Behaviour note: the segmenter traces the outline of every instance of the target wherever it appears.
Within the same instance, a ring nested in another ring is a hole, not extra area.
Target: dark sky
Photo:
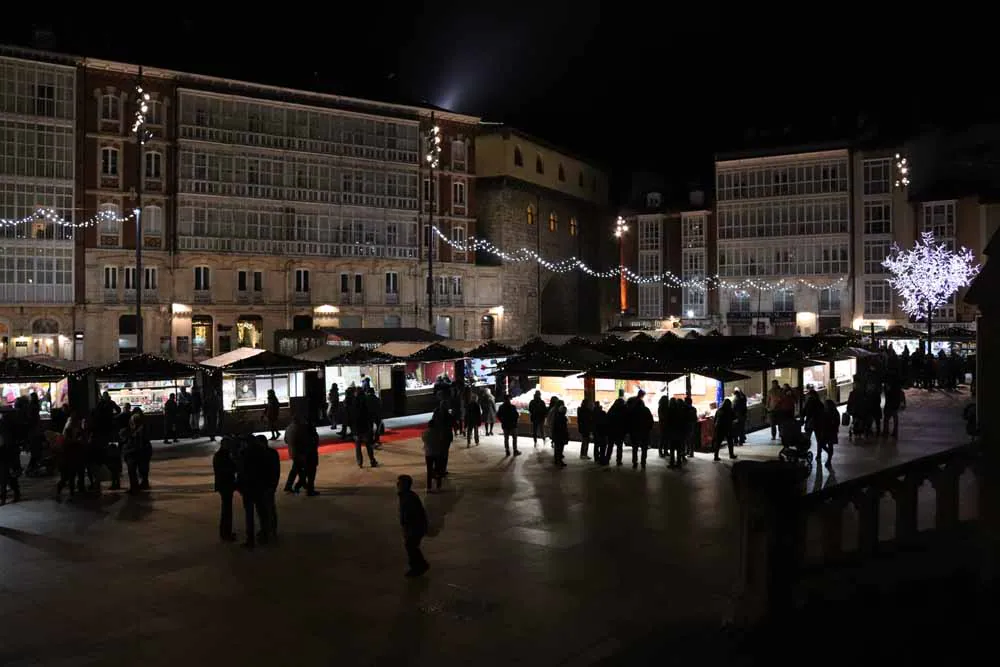
[[[661,171],[680,188],[710,178],[712,153],[746,147],[748,143],[780,144],[847,137],[856,134],[859,122],[884,132],[930,122],[959,122],[996,117],[995,56],[990,40],[975,33],[973,15],[960,16],[953,27],[936,9],[933,17],[880,9],[874,3],[802,5],[800,16],[767,15],[759,2],[738,13],[720,3],[642,3],[589,0],[488,3],[443,1],[430,3],[327,3],[315,7],[292,2],[287,16],[246,5],[240,10],[198,14],[197,18],[137,19],[107,11],[58,10],[35,20],[6,16],[0,32],[2,42],[30,45],[34,25],[51,27],[59,50],[288,86],[403,101],[422,101],[508,123],[610,165],[621,176],[635,169]]]

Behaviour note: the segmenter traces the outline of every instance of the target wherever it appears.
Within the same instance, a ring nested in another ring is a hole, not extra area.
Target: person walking
[[[297,449],[301,449],[301,458],[303,469],[293,490],[296,494],[304,485],[307,497],[313,497],[320,494],[315,488],[315,483],[319,461],[318,457],[319,437],[316,426],[312,421],[306,420],[303,424],[297,442]]]
[[[629,416],[629,433],[631,441],[633,470],[640,465],[644,470],[646,466],[648,449],[653,425],[653,416],[644,400],[645,392],[640,389],[636,398],[632,403]]]
[[[513,446],[513,455],[519,457],[520,453],[517,446],[517,429],[519,418],[519,411],[512,405],[509,395],[505,395],[501,404],[497,410],[497,416],[499,419],[503,435],[505,452],[505,456],[511,456],[511,443]]]
[[[497,421],[497,408],[495,399],[489,388],[485,386],[480,393],[479,400],[482,416],[482,421],[484,428],[484,435],[493,436],[495,422]]]
[[[203,407],[205,430],[205,434],[209,436],[209,441],[214,443],[221,422],[222,404],[222,399],[215,387],[209,385],[205,390],[203,402]]]
[[[352,428],[354,435],[356,462],[359,468],[363,468],[364,462],[362,447],[367,451],[369,462],[371,469],[379,466],[374,454],[373,420],[369,411],[369,406],[363,395],[359,390],[353,400],[353,419]]]
[[[733,390],[733,405],[735,418],[734,423],[734,431],[733,438],[737,446],[743,446],[746,441],[746,428],[748,413],[748,401],[746,396],[738,387]]]
[[[261,501],[264,508],[261,519],[261,542],[274,542],[277,538],[277,521],[276,494],[280,483],[281,471],[280,455],[277,450],[269,446],[265,438],[261,437],[262,461],[265,482]]]
[[[620,391],[619,396],[608,411],[608,447],[605,459],[609,465],[613,449],[616,450],[616,465],[621,467],[622,461],[624,441],[628,426],[627,407],[623,396],[624,392]]]
[[[898,437],[899,411],[905,407],[905,394],[899,381],[894,381],[886,386],[885,393],[885,399],[883,413],[883,426],[882,431],[883,435],[894,438]],[[890,434],[889,428],[890,420],[892,423],[892,429]]]
[[[454,426],[455,418],[451,411],[450,404],[447,399],[443,399],[433,414],[428,426],[434,433],[437,439],[432,449],[434,458],[434,473],[438,480],[437,488],[440,488],[440,481],[448,475],[448,463],[450,448],[454,438]]]
[[[836,403],[829,399],[825,401],[823,412],[819,422],[817,433],[817,453],[816,464],[820,465],[822,452],[825,451],[827,455],[825,466],[828,470],[832,470],[832,459],[835,445],[837,444],[841,419]]]
[[[594,454],[596,463],[603,466],[607,464],[607,457],[609,457],[608,436],[608,420],[602,404],[599,402],[595,402],[593,413]]]
[[[482,419],[482,412],[478,398],[475,394],[470,392],[468,401],[465,407],[465,432],[467,444],[467,449],[471,444],[473,437],[477,446],[479,445],[479,429]]]
[[[171,393],[164,405],[163,411],[164,437],[163,444],[169,444],[172,442],[179,442],[178,431],[179,406],[175,394]]]
[[[721,460],[719,456],[719,451],[724,440],[728,446],[730,459],[736,459],[737,457],[734,452],[733,431],[735,416],[731,400],[727,398],[715,414],[714,458],[715,462]]]
[[[220,497],[219,535],[221,540],[230,542],[236,539],[233,529],[233,496],[236,490],[237,467],[231,450],[234,443],[225,438],[213,456],[214,490]]]
[[[766,409],[770,425],[771,437],[772,441],[776,440],[780,421],[780,416],[779,412],[782,396],[782,390],[778,380],[772,380],[772,384],[767,394],[766,401]]]
[[[299,445],[300,433],[303,429],[303,420],[300,414],[295,414],[285,431],[284,438],[291,466],[284,487],[284,492],[290,494],[295,493],[296,484],[304,475],[304,461],[302,457],[303,452]]]
[[[267,464],[264,452],[256,436],[251,435],[246,440],[238,459],[237,489],[241,496],[244,513],[246,537],[243,546],[248,549],[254,549],[258,541],[257,520],[255,515],[259,515],[260,533],[260,543],[265,544],[268,534],[264,527],[270,526],[263,499],[267,486]]]
[[[420,548],[421,541],[426,536],[428,529],[428,519],[422,503],[416,493],[412,490],[413,480],[411,476],[403,474],[397,478],[397,489],[399,501],[399,515],[408,565],[407,577],[418,577],[424,574],[430,567]]]
[[[266,405],[264,409],[264,417],[271,432],[271,441],[277,440],[279,436],[279,431],[277,427],[277,423],[280,415],[280,404],[273,389],[268,389],[267,394]]]
[[[670,398],[668,394],[662,394],[657,405],[657,416],[659,429],[658,450],[658,454],[660,458],[665,458],[670,447],[671,441],[670,433],[671,425],[671,413],[675,411],[675,403],[676,399]],[[673,455],[671,450],[671,467],[673,467]]]
[[[337,424],[338,412],[340,408],[340,395],[339,388],[337,383],[332,383],[328,394],[327,407],[327,416],[331,430],[336,432]]]

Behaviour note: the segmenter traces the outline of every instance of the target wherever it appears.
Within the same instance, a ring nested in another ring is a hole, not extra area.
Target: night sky
[[[178,18],[138,20],[101,11],[55,11],[43,20],[6,16],[0,31],[0,42],[31,46],[34,26],[48,27],[55,33],[57,50],[286,86],[413,103],[420,101],[509,123],[606,164],[616,172],[620,190],[631,170],[661,171],[680,190],[699,183],[710,185],[712,155],[716,151],[851,138],[862,128],[881,135],[904,134],[929,123],[961,123],[996,118],[1000,96],[993,92],[997,59],[989,40],[975,35],[969,20],[952,29],[940,15],[924,26],[914,16],[865,5],[836,5],[840,14],[863,18],[834,20],[829,14],[834,5],[815,5],[794,25],[787,16],[771,17],[759,13],[740,15],[713,3],[711,9],[676,8],[675,3],[571,2],[457,3],[449,0],[431,3],[331,3],[280,15],[270,5]]]

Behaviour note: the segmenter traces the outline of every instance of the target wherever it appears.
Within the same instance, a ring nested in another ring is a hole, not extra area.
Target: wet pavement
[[[523,456],[506,459],[499,436],[471,448],[456,440],[445,492],[424,496],[433,534],[424,544],[432,569],[421,581],[403,578],[405,565],[396,512],[395,476],[409,472],[420,482],[424,464],[419,439],[387,443],[379,454],[381,467],[357,469],[351,451],[322,456],[316,498],[278,494],[280,543],[251,552],[217,541],[217,499],[211,492],[211,465],[205,450],[173,456],[157,451],[150,494],[138,498],[107,492],[101,498],[53,501],[53,480],[25,480],[25,502],[0,508],[0,666],[26,665],[334,665],[585,665],[613,656],[669,626],[718,626],[730,614],[738,563],[738,523],[728,460],[718,463],[702,453],[682,471],[669,470],[653,451],[646,471],[623,467],[600,468],[579,458],[576,444],[567,449],[567,469],[553,469],[550,449],[522,442]],[[836,482],[966,442],[960,414],[968,395],[910,393],[898,439],[849,443],[843,430],[835,459]],[[738,452],[741,458],[765,460],[777,454],[768,432],[758,432]],[[830,483],[830,475],[813,474],[812,487]]]

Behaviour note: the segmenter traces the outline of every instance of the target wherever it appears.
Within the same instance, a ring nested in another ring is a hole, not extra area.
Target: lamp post
[[[146,117],[150,95],[143,90],[142,83],[142,65],[138,69],[137,82],[135,88],[135,113],[132,131],[136,138],[137,158],[134,214],[136,230],[135,239],[136,267],[134,281],[134,285],[136,292],[136,326],[137,336],[136,343],[137,353],[141,355],[144,351],[144,325],[142,317],[142,292],[144,281],[142,261],[142,248],[143,244],[141,220],[142,197],[144,170],[144,143],[152,137],[152,133],[146,128]]]
[[[622,216],[618,216],[615,225],[614,236],[618,239],[620,268],[619,293],[620,307],[620,311],[623,315],[627,309],[627,292],[625,275],[624,271],[625,257],[623,239],[628,229],[626,221]]]
[[[441,149],[441,143],[440,128],[435,124],[434,111],[431,115],[431,127],[426,138],[426,146],[425,161],[429,168],[430,198],[431,202],[429,211],[427,239],[428,251],[428,279],[427,283],[428,303],[428,322],[430,331],[435,331],[433,311],[434,291],[433,269],[434,247],[436,240],[436,235],[434,231],[434,211],[437,201],[435,182],[435,171],[439,164]]]

